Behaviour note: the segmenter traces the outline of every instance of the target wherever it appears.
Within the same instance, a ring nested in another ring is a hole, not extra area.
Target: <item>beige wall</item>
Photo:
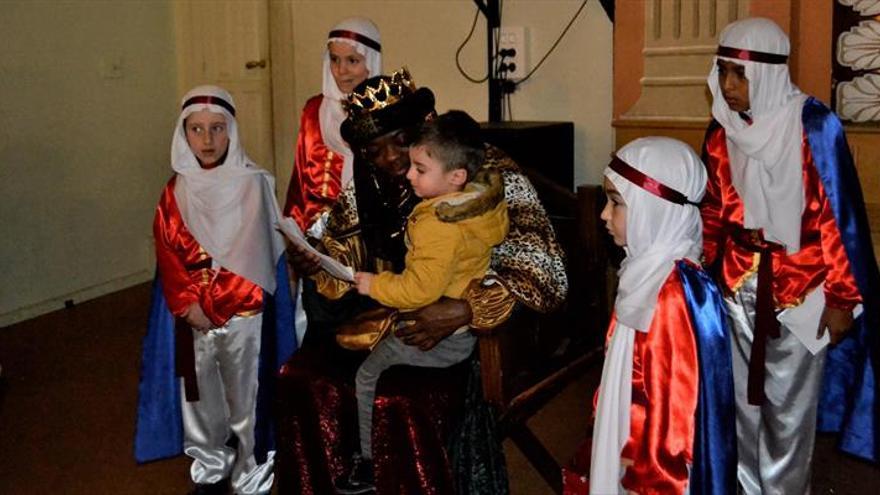
[[[455,108],[467,111],[479,121],[487,118],[487,86],[469,83],[455,67],[455,51],[468,33],[476,8],[472,0],[366,0],[354,1],[292,0],[295,72],[296,108],[290,112],[297,129],[299,111],[307,99],[321,90],[321,56],[327,32],[341,18],[351,15],[363,15],[375,20],[382,35],[384,69],[388,73],[403,65],[409,68],[418,85],[430,86],[435,93],[439,112]],[[612,25],[597,1],[590,1],[564,39],[539,70],[512,98],[513,116],[518,120],[573,121],[575,126],[575,183],[598,182],[612,147],[611,104]],[[505,0],[503,23],[510,26],[524,26],[527,32],[529,64],[532,68],[552,44],[580,5],[578,0]],[[485,20],[481,14],[472,38],[461,54],[461,64],[471,76],[480,78],[485,75]],[[282,191],[287,189],[292,163],[277,163],[278,182]]]
[[[64,299],[81,300],[147,280],[152,276],[151,220],[159,191],[170,173],[168,166],[169,140],[174,121],[177,93],[175,86],[173,28],[170,4],[165,1],[135,2],[5,0],[0,8],[0,128],[0,326],[63,306]]]

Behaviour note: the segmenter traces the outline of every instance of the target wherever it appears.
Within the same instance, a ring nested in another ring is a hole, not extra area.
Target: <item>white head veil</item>
[[[670,274],[676,260],[686,258],[696,262],[702,250],[702,223],[698,207],[692,203],[699,203],[705,191],[706,174],[703,164],[691,148],[678,140],[661,137],[646,137],[631,142],[617,152],[617,159],[624,164],[612,162],[603,172],[620,193],[627,207],[626,225],[627,255],[621,265],[618,293],[615,303],[616,325],[608,344],[596,409],[590,473],[590,494],[620,493],[621,463],[620,454],[629,436],[634,340],[637,331],[647,332],[654,314],[660,289]],[[664,192],[665,197],[675,197],[681,204],[659,197],[631,181],[640,179],[635,175],[641,175],[674,190]]]
[[[274,194],[274,178],[266,171],[257,167],[245,154],[240,142],[236,119],[234,101],[229,93],[217,86],[199,86],[188,92],[182,99],[182,109],[172,138],[171,157],[172,168],[177,173],[174,194],[185,225],[202,247],[219,265],[273,293],[276,287],[275,266],[284,249],[284,241],[275,229],[279,211]],[[212,169],[203,169],[188,145],[184,125],[187,116],[200,111],[207,111],[223,115],[227,123],[229,142],[226,157],[223,164]]]
[[[802,107],[806,97],[791,81],[787,64],[747,60],[733,53],[715,57],[708,81],[713,97],[712,116],[725,128],[733,184],[745,205],[745,228],[763,228],[765,239],[783,244],[790,254],[800,249],[801,216],[805,205],[802,178]],[[751,58],[768,54],[788,57],[790,49],[788,37],[772,20],[761,18],[752,18],[733,22],[720,35],[719,49],[727,48],[751,52]],[[752,121],[751,126],[728,106],[719,87],[717,62],[720,58],[744,66],[749,83],[750,112]]]
[[[378,28],[371,20],[363,17],[350,17],[339,22],[330,32],[323,56],[323,74],[322,93],[324,97],[319,110],[319,120],[323,141],[332,150],[344,157],[341,183],[343,187],[352,179],[353,152],[340,134],[340,126],[346,117],[343,103],[347,97],[338,87],[330,69],[329,42],[339,42],[348,44],[355,48],[356,52],[364,56],[369,78],[381,74],[381,40]]]
[[[626,228],[626,256],[619,271],[619,284],[615,307],[618,322],[641,331],[648,331],[661,287],[669,275],[676,260],[684,258],[697,262],[702,251],[702,225],[699,208],[692,204],[678,204],[655,195],[616,172],[609,165],[604,173],[623,197],[627,207]],[[682,141],[664,137],[645,137],[631,142],[617,152],[617,157],[623,162],[650,178],[682,194],[692,203],[698,203],[704,194],[707,180],[704,166],[694,151]]]

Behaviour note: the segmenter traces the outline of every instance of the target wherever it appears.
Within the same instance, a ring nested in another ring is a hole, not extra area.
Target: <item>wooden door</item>
[[[175,17],[177,37],[179,82],[181,94],[197,84],[216,84],[228,90],[235,100],[241,138],[247,154],[261,166],[274,173],[271,83],[269,46],[268,0],[195,0],[175,3]]]

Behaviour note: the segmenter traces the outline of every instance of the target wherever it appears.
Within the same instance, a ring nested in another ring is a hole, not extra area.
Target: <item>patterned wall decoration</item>
[[[860,123],[880,123],[880,0],[837,0],[834,6],[833,19],[834,58],[832,66],[833,107],[843,120]]]

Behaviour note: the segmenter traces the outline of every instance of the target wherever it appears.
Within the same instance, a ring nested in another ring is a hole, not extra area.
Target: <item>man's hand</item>
[[[320,264],[320,259],[315,253],[310,252],[299,246],[291,243],[287,247],[288,261],[297,276],[310,276],[315,274],[321,269]]]
[[[374,274],[366,272],[356,272],[354,276],[355,282],[356,287],[359,294],[369,296],[371,283]]]
[[[470,307],[466,301],[446,298],[441,298],[439,301],[415,311],[399,314],[399,320],[405,325],[395,331],[395,335],[406,344],[418,347],[421,350],[426,351],[432,348],[459,328],[470,323],[472,316]]]
[[[820,319],[817,335],[817,339],[821,338],[827,329],[830,333],[830,343],[833,345],[839,343],[845,336],[852,326],[853,322],[852,312],[826,306]]]
[[[183,317],[191,327],[204,334],[207,334],[214,325],[206,315],[198,302],[195,302],[188,307],[183,315]]]

